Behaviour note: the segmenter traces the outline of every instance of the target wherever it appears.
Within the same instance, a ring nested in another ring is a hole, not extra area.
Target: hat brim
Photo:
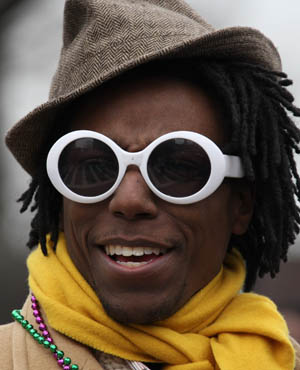
[[[264,68],[276,71],[281,71],[281,61],[278,52],[273,43],[260,32],[258,30],[246,27],[233,27],[208,33],[199,37],[191,37],[173,45],[122,63],[116,68],[109,70],[85,84],[67,94],[58,97],[39,106],[22,119],[7,133],[6,140],[6,144],[16,159],[20,164],[31,176],[35,176],[39,167],[42,149],[45,139],[49,134],[54,126],[56,118],[61,110],[70,102],[107,81],[123,73],[128,70],[156,59],[169,58],[181,58],[196,57],[211,58],[218,60],[242,61],[257,64]]]

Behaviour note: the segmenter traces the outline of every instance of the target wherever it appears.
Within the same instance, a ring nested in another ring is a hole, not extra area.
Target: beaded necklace
[[[53,340],[45,324],[41,314],[38,302],[35,296],[32,293],[31,298],[33,315],[37,324],[39,325],[39,331],[34,328],[24,317],[20,312],[20,310],[13,310],[12,315],[13,319],[20,323],[25,330],[39,343],[52,352],[54,357],[57,361],[58,365],[65,370],[79,370],[79,365],[73,364],[70,358],[64,356],[64,352],[58,349]]]
[[[13,319],[21,324],[24,329],[39,343],[52,352],[54,357],[57,361],[58,365],[64,369],[62,370],[79,370],[79,365],[73,364],[70,358],[64,356],[64,352],[58,349],[54,343],[53,339],[48,331],[41,314],[39,305],[37,299],[32,292],[31,297],[32,306],[31,306],[36,323],[39,325],[39,331],[34,328],[32,324],[29,323],[20,312],[20,310],[13,310],[12,315]],[[140,362],[136,361],[129,361],[125,360],[131,370],[150,370],[146,365]]]

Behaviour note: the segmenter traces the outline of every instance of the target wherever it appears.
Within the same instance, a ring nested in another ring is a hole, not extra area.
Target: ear
[[[252,184],[243,180],[241,181],[238,180],[234,185],[233,183],[234,199],[233,221],[232,228],[232,234],[239,235],[244,234],[247,230],[253,214],[254,209],[255,197],[255,188],[254,184]]]

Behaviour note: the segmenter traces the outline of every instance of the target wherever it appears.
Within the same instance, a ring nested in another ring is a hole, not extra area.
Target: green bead
[[[39,339],[40,335],[38,333],[34,333],[33,336],[34,339],[37,340]]]
[[[13,310],[11,313],[12,318],[14,318],[15,319],[18,315],[19,314],[15,311],[17,310]]]
[[[33,336],[36,332],[37,331],[33,328],[29,330],[29,333]]]
[[[50,347],[49,346],[51,352],[55,353],[57,349],[57,346],[53,344],[51,344]]]
[[[65,357],[64,360],[64,365],[70,365],[71,363],[71,359],[69,357]]]
[[[33,327],[32,325],[28,323],[25,328],[28,332],[29,331],[34,328]]]
[[[25,328],[27,326],[28,322],[28,321],[24,319],[21,321],[21,325]]]
[[[71,370],[79,370],[79,366],[75,364],[71,365]]]
[[[39,336],[38,341],[40,344],[43,344],[44,341],[44,337],[43,336]]]
[[[59,359],[60,359],[64,357],[64,352],[59,350],[56,351],[57,357]]]
[[[17,320],[20,324],[24,319],[25,318],[21,315],[20,315],[16,318],[16,322]]]
[[[20,312],[21,311],[16,309],[12,311],[12,317],[16,320],[19,318],[23,317],[22,316],[20,313]]]
[[[44,340],[43,344],[45,348],[49,348],[50,346],[50,342],[48,340]]]

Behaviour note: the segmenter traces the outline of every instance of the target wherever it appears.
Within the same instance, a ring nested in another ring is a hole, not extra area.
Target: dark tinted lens
[[[210,161],[205,151],[197,144],[187,139],[180,138],[171,139],[157,146],[151,154],[148,161],[148,172],[150,180],[158,190],[167,195],[175,197],[185,197],[194,194],[203,188],[210,176],[211,168]]]
[[[91,138],[82,138],[74,141],[67,145],[61,154],[59,161],[59,170],[62,180],[69,189],[78,194],[84,196],[96,196],[104,193],[110,189],[117,179],[119,168],[117,159],[115,155],[108,145],[98,140]]]

